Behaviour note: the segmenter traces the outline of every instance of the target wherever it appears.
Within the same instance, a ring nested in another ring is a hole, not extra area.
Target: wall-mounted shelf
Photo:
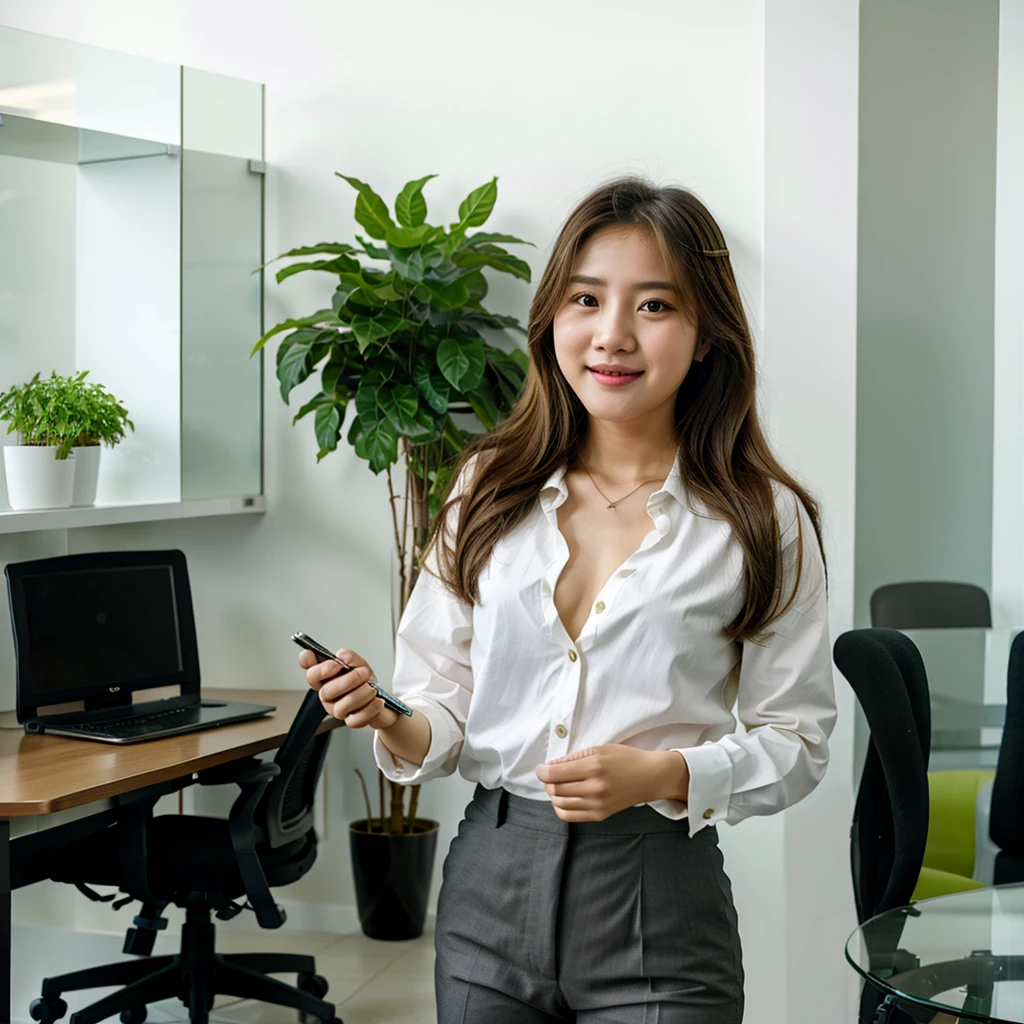
[[[0,534],[146,522],[265,512],[266,502],[264,495],[179,501],[172,500],[137,504],[101,505],[83,507],[26,511],[0,511]]]

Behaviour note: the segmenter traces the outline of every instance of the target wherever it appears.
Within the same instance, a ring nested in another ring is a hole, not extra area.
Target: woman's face
[[[705,358],[707,342],[698,351],[696,326],[682,311],[682,302],[670,283],[672,277],[650,232],[626,225],[601,228],[582,246],[553,325],[555,355],[562,373],[592,418],[622,423],[643,420],[674,422],[674,398],[693,361]],[[626,376],[601,373],[608,368]]]

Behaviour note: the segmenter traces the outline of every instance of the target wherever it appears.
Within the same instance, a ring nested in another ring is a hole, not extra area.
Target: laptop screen
[[[187,571],[183,552],[173,551],[104,552],[11,563],[6,568],[17,659],[19,720],[34,716],[39,708],[83,700],[93,707],[128,698],[136,690],[179,685],[183,695],[199,691],[198,655]]]
[[[71,687],[89,690],[171,675],[183,669],[174,593],[174,581],[170,566],[141,566],[36,575],[23,580],[29,653],[34,672],[36,693],[41,696]]]

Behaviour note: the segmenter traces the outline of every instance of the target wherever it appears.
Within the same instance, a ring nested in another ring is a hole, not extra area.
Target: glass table
[[[851,935],[845,950],[848,962],[881,992],[876,1022],[885,1024],[898,1006],[918,1020],[938,1020],[987,1022],[991,1024],[1022,1024],[1024,1020],[1024,885],[1008,885],[938,897],[893,910],[866,921]]]

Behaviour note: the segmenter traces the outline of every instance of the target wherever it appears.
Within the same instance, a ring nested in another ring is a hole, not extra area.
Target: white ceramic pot
[[[74,454],[74,477],[73,492],[71,502],[71,506],[90,506],[94,504],[96,495],[101,446],[95,446],[75,447],[71,450]]]
[[[69,507],[72,499],[75,463],[75,457],[73,453],[64,460],[55,459],[56,447],[11,445],[3,447],[8,499],[13,510],[25,510]]]

